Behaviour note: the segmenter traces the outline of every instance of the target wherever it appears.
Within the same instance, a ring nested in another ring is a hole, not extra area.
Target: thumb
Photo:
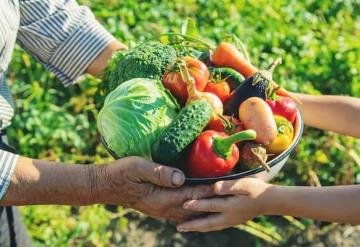
[[[139,166],[137,170],[138,174],[140,180],[144,182],[149,182],[155,185],[163,187],[174,188],[179,187],[183,184],[185,180],[185,176],[183,172],[179,169],[167,166],[161,165],[148,161],[137,165]]]
[[[238,194],[247,195],[249,194],[247,180],[249,179],[247,178],[243,178],[236,180],[224,181],[220,181],[214,184],[214,192],[218,195],[229,195]]]

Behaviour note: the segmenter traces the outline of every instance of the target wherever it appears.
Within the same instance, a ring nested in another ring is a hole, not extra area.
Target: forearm
[[[104,50],[90,65],[87,69],[86,72],[94,76],[99,77],[107,66],[109,61],[111,58],[113,53],[119,50],[126,50],[127,46],[118,41],[112,41]]]
[[[346,96],[317,96],[301,94],[294,94],[302,101],[303,105],[298,105],[303,113],[305,124],[309,126],[321,129],[333,131],[344,135],[348,135],[360,138],[360,129],[358,126],[360,122],[360,99]]]
[[[13,176],[9,187],[3,199],[1,200],[0,205],[21,205],[44,204],[80,205],[87,205],[97,202],[96,193],[94,193],[94,186],[97,181],[93,181],[94,175],[94,170],[99,168],[88,165],[68,165],[60,163],[36,160],[20,157],[17,162]]]
[[[301,187],[279,186],[272,186],[265,192],[263,197],[265,206],[264,213],[268,215],[291,215],[291,216],[308,218],[325,221],[343,223],[360,224],[360,185],[349,185],[347,186],[320,187]]]

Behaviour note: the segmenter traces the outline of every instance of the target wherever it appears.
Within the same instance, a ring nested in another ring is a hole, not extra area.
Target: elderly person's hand
[[[210,186],[202,186],[192,187],[182,186],[184,182],[184,174],[178,169],[153,163],[138,157],[129,157],[118,160],[106,165],[70,165],[19,157],[9,188],[0,202],[0,205],[58,204],[67,205],[114,204],[130,207],[156,218],[163,218],[179,222],[188,219],[196,214],[192,211],[184,210],[181,205],[187,200],[205,198],[214,195]]]
[[[127,157],[104,166],[96,167],[92,173],[93,181],[91,187],[95,188],[93,196],[98,203],[119,204],[130,207],[150,216],[157,218],[163,218],[180,222],[194,215],[194,212],[182,209],[182,204],[187,200],[204,198],[209,197],[214,195],[212,188],[209,186],[198,186],[194,187],[186,186],[179,188],[184,182],[184,174],[178,169],[153,163],[138,157]]]

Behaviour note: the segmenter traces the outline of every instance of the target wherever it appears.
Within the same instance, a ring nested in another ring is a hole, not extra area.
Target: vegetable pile
[[[246,169],[262,166],[266,171],[271,171],[267,162],[289,148],[293,141],[297,111],[295,100],[292,95],[273,81],[272,76],[274,70],[281,60],[277,59],[264,70],[259,70],[248,60],[246,51],[229,42],[222,42],[216,47],[203,41],[185,34],[169,33],[155,38],[124,52],[120,51],[115,54],[105,73],[101,91],[106,97],[98,118],[98,128],[108,147],[119,157],[137,155],[163,164],[181,167],[191,177],[213,177],[225,175],[237,170]],[[238,44],[239,40],[234,38],[234,43]]]

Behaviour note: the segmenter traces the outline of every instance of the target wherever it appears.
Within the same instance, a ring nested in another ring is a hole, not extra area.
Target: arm
[[[177,220],[181,220],[191,215],[180,207],[185,199],[201,197],[213,194],[209,187],[184,187],[174,190],[183,184],[184,176],[182,172],[173,168],[161,166],[137,157],[128,157],[103,166],[90,165],[86,166],[65,164],[29,159],[6,152],[0,159],[0,205],[58,204],[73,205],[85,205],[97,203],[118,204],[129,206],[151,216]],[[77,5],[75,0],[19,0],[21,20],[18,38],[20,45],[30,53],[47,68],[57,75],[64,85],[69,85],[76,82],[85,72],[98,76],[106,66],[107,62],[115,50],[127,48],[116,40],[95,20],[88,8]]]
[[[85,205],[95,203],[88,188],[90,188],[90,183],[89,176],[90,170],[95,168],[91,166],[79,165],[67,165],[59,163],[36,160],[22,157],[19,157],[16,164],[14,173],[11,179],[11,183],[4,197],[0,203],[2,205],[54,204]]]
[[[216,194],[222,196],[222,198],[191,200],[184,204],[184,208],[196,211],[207,212],[213,212],[211,215],[186,222],[178,225],[178,231],[199,231],[203,232],[219,230],[243,223],[259,215],[286,215],[309,218],[326,221],[343,223],[360,224],[360,185],[347,186],[319,187],[293,187],[273,185],[268,184],[259,179],[251,178],[244,178],[239,180],[219,182],[214,185],[214,190]]]
[[[298,106],[303,113],[305,124],[316,128],[333,131],[341,134],[348,135],[360,138],[360,130],[359,126],[360,120],[360,99],[347,96],[316,96],[301,94],[295,94],[303,104]]]
[[[48,69],[54,73],[66,87],[67,86],[77,82],[85,72],[96,76],[100,75],[102,71],[106,66],[109,59],[114,51],[128,48],[115,39],[95,18],[90,9],[84,6],[79,6],[75,0],[48,0],[26,1],[20,0],[20,25],[17,40],[20,45]]]
[[[119,50],[126,50],[127,46],[116,40],[111,42],[97,58],[87,67],[86,72],[87,73],[97,77],[101,76],[102,73],[107,66],[108,63],[111,58],[113,53]]]
[[[50,0],[24,1],[19,1],[20,12],[20,24],[17,42],[47,68],[55,73],[64,84],[66,85],[76,82],[80,76],[86,72],[98,76],[106,66],[113,52],[126,47],[112,37],[96,20],[88,8],[77,5],[76,0],[59,0],[61,1]],[[51,174],[46,172],[46,167],[52,163],[46,162],[34,161],[34,165],[31,159],[20,158],[16,155],[5,151],[0,150],[0,200],[4,194],[11,180],[11,190],[16,181],[33,181],[31,175],[38,175],[36,171],[48,174],[49,178]],[[61,165],[47,169],[62,174],[70,168],[72,172],[79,173],[77,166],[65,169]],[[23,196],[20,189],[15,190],[19,193],[19,199],[25,199],[24,195],[32,195],[32,193],[25,190]],[[34,199],[37,197],[26,198],[27,203],[31,203],[30,199]],[[43,186],[43,180],[39,180],[38,186]],[[41,197],[41,199],[46,199],[46,197]]]
[[[356,224],[360,224],[360,185],[333,186],[331,187],[309,187],[287,186],[281,186],[273,185],[264,193],[263,198],[259,198],[265,206],[262,213],[269,215],[288,215],[332,222]]]
[[[157,218],[163,218],[180,221],[193,214],[182,209],[181,204],[187,199],[211,196],[213,192],[209,186],[184,187],[173,190],[184,183],[184,174],[177,169],[156,164],[137,157],[124,158],[107,165],[71,165],[19,157],[9,187],[1,201],[0,205],[20,205],[43,204],[78,205],[103,204],[121,205],[130,207]]]

